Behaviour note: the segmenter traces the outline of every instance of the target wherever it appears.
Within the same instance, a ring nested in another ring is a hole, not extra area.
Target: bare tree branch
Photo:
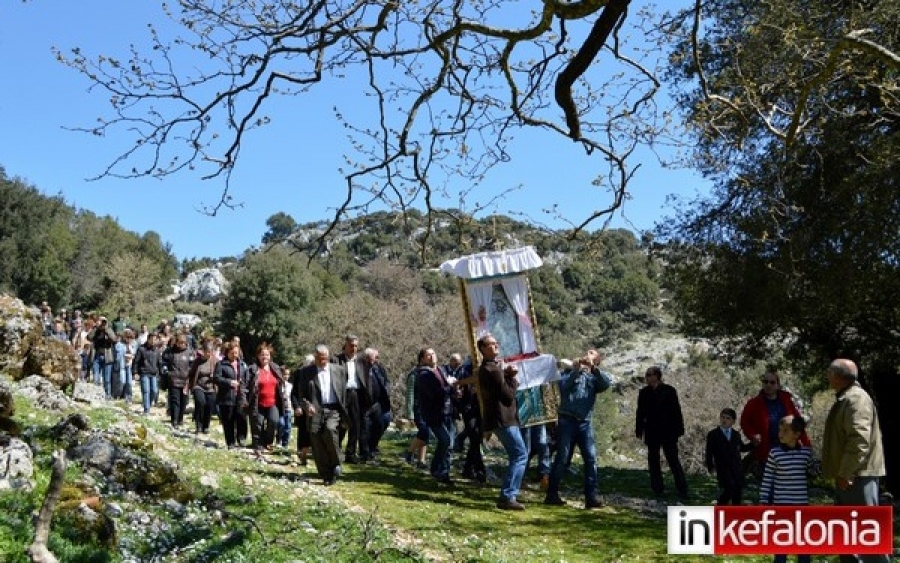
[[[328,238],[341,219],[375,209],[407,210],[422,205],[429,212],[446,207],[454,192],[467,194],[466,207],[482,211],[488,205],[471,199],[482,191],[505,194],[511,187],[484,187],[488,172],[512,159],[508,146],[518,131],[532,129],[576,141],[587,157],[586,166],[602,170],[594,187],[601,194],[581,228],[604,216],[608,218],[627,200],[629,182],[638,168],[631,161],[637,143],[650,143],[669,125],[656,103],[660,54],[621,45],[618,35],[625,23],[630,0],[532,0],[527,2],[444,0],[404,3],[393,0],[318,0],[300,3],[267,0],[251,3],[234,0],[182,0],[168,4],[167,15],[182,28],[182,35],[167,39],[152,25],[148,48],[132,47],[126,61],[106,55],[89,56],[77,49],[57,57],[89,78],[92,88],[109,96],[111,114],[80,130],[99,137],[125,133],[133,140],[97,175],[120,178],[161,177],[186,171],[224,184],[219,201],[203,210],[211,214],[241,205],[233,199],[233,173],[251,133],[278,117],[265,114],[275,96],[301,96],[316,88],[341,88],[350,105],[369,108],[368,121],[347,118],[346,109],[335,103],[335,116],[346,127],[353,154],[344,158],[343,193],[321,237]],[[616,41],[603,65],[594,65],[612,35]],[[319,249],[322,241],[310,241],[306,248]],[[481,199],[497,204],[499,198],[489,194]]]

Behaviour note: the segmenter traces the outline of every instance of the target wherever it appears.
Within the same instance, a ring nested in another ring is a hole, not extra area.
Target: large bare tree
[[[375,208],[399,210],[424,207],[432,217],[437,209],[452,207],[473,215],[491,205],[516,186],[485,187],[481,182],[492,168],[516,157],[507,149],[517,131],[532,128],[569,141],[588,156],[585,166],[593,167],[595,196],[569,224],[575,230],[608,218],[628,197],[629,183],[640,163],[634,161],[635,147],[660,143],[671,114],[657,99],[660,83],[656,76],[662,53],[654,38],[665,38],[644,13],[628,16],[630,0],[528,0],[428,0],[405,2],[378,0],[181,0],[163,5],[182,32],[167,38],[151,23],[148,42],[121,56],[85,53],[78,49],[57,56],[84,74],[109,97],[111,113],[83,130],[100,136],[125,133],[131,140],[99,175],[115,177],[165,176],[187,170],[222,183],[222,199],[208,208],[212,213],[237,203],[229,192],[229,181],[253,130],[279,117],[269,113],[275,96],[301,96],[318,88],[359,88],[348,103],[366,106],[367,121],[344,119],[347,109],[335,105],[335,115],[351,133],[354,149],[341,173],[345,195],[324,235],[340,220]]]

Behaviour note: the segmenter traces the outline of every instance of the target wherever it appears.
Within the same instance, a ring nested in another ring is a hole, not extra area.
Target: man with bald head
[[[835,391],[835,402],[828,414],[825,425],[822,454],[823,472],[826,478],[833,479],[836,488],[834,504],[850,506],[874,506],[879,504],[879,477],[885,476],[885,465],[880,427],[875,406],[870,396],[858,383],[858,368],[853,361],[846,359],[836,359],[827,368],[828,385]],[[841,555],[840,561],[871,561],[888,562],[888,555]]]
[[[338,429],[342,421],[347,421],[347,411],[345,407],[347,378],[346,367],[330,362],[329,348],[322,343],[315,347],[314,364],[303,367],[296,376],[293,384],[291,402],[297,416],[306,415],[311,447],[318,473],[326,486],[335,485],[336,478],[342,475]]]

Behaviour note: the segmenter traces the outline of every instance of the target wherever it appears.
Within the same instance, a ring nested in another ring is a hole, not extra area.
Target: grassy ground
[[[102,490],[105,507],[119,506],[123,513],[113,518],[117,534],[108,548],[98,536],[81,533],[59,520],[55,522],[50,548],[64,561],[330,561],[576,562],[585,561],[700,561],[706,558],[666,556],[665,504],[648,499],[647,473],[642,469],[600,467],[600,488],[607,506],[597,510],[582,509],[580,461],[573,462],[574,473],[567,475],[561,491],[570,504],[564,507],[544,506],[539,486],[530,478],[520,498],[528,507],[524,512],[507,512],[493,508],[504,463],[502,451],[490,450],[486,459],[493,475],[485,486],[459,478],[455,487],[439,486],[425,471],[413,468],[401,460],[409,437],[394,431],[386,435],[378,464],[345,466],[345,475],[334,487],[322,487],[312,464],[304,468],[290,452],[276,452],[259,459],[248,451],[227,451],[217,426],[207,439],[169,429],[158,412],[148,419],[133,413],[133,407],[92,409],[87,412],[95,428],[112,428],[118,436],[145,429],[154,454],[175,461],[195,500],[179,504],[164,499],[140,497],[109,487]],[[31,514],[39,508],[47,483],[51,444],[41,430],[58,421],[60,416],[34,410],[21,401],[17,419],[31,437],[39,473],[35,492],[0,492],[0,561],[25,562],[24,549],[31,540]],[[715,495],[715,483],[705,475],[690,478],[696,504],[709,504]],[[71,482],[96,480],[73,465],[67,473]],[[738,561],[766,561],[770,558],[741,557]],[[825,491],[817,491],[818,500],[824,500]]]

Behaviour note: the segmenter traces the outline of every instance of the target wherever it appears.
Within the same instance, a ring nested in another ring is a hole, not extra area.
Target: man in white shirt
[[[333,485],[335,481],[342,473],[338,430],[342,420],[347,420],[347,412],[345,407],[347,374],[346,369],[342,366],[329,362],[330,355],[328,347],[321,343],[315,348],[315,364],[302,368],[297,383],[292,390],[292,404],[295,408],[295,414],[308,416],[308,426],[310,434],[310,443],[318,473],[326,486]]]

